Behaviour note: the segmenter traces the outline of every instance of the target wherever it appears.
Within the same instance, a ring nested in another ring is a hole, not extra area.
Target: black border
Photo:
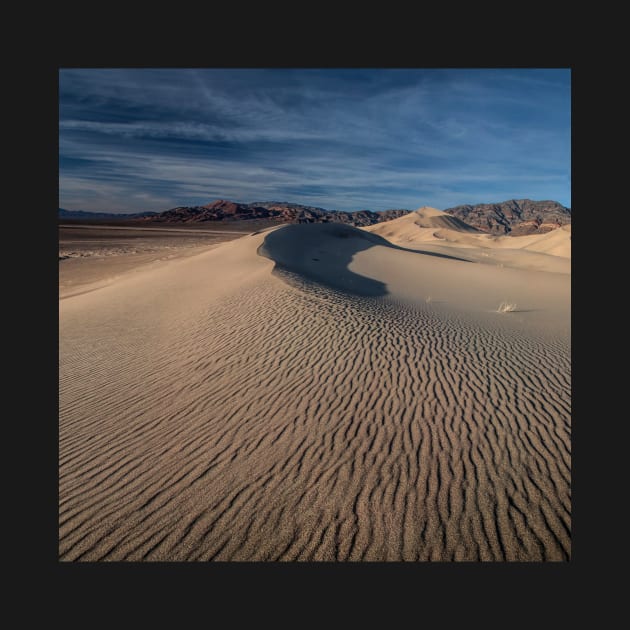
[[[191,47],[187,38],[174,37],[162,40],[163,50],[144,49],[142,40],[133,55],[109,42],[102,53],[97,50],[107,39],[91,41],[86,33],[71,42],[55,64],[46,64],[41,89],[44,128],[38,144],[43,152],[47,202],[37,212],[37,221],[45,227],[40,251],[44,255],[32,284],[39,289],[38,316],[47,324],[54,323],[51,346],[46,342],[48,365],[41,396],[45,411],[38,416],[42,422],[27,438],[43,444],[45,515],[35,517],[35,561],[44,563],[45,574],[64,588],[72,588],[67,597],[99,598],[113,592],[132,603],[138,590],[166,597],[171,589],[190,589],[190,596],[202,594],[208,604],[215,602],[221,591],[248,594],[266,592],[272,596],[266,607],[283,609],[311,598],[318,599],[324,594],[330,598],[301,611],[309,617],[337,603],[369,613],[386,594],[411,606],[409,623],[425,623],[432,610],[446,623],[457,613],[500,621],[500,625],[511,625],[510,617],[521,619],[533,613],[533,618],[551,620],[545,609],[571,609],[572,590],[578,569],[586,581],[585,563],[594,559],[589,549],[589,510],[585,505],[587,490],[580,485],[588,475],[572,475],[578,482],[572,505],[573,535],[572,561],[565,563],[366,563],[359,564],[313,563],[62,563],[58,561],[58,436],[56,418],[58,414],[58,277],[53,276],[57,254],[58,160],[58,69],[69,67],[255,67],[480,68],[559,67],[572,69],[572,208],[585,213],[584,188],[576,186],[575,141],[578,106],[587,88],[565,49],[552,62],[533,59],[496,62],[496,50],[480,60],[479,55],[463,54],[444,62],[444,48],[426,52],[428,46],[421,46],[425,23],[415,39],[406,41],[405,53],[392,60],[391,55],[373,34],[366,43],[371,50],[360,61],[355,53],[332,61],[321,56],[320,49],[331,41],[323,32],[318,49],[306,55],[294,45],[310,46],[313,42],[288,37],[271,54],[265,54],[262,36],[255,51],[238,59],[237,33],[230,48],[206,47],[202,41]],[[588,427],[574,423],[572,463],[585,466],[580,443],[589,442]],[[571,237],[578,236],[572,266],[573,313],[576,308],[578,288],[573,279],[579,268],[580,218]],[[582,423],[582,392],[576,401],[580,380],[573,371],[573,411]],[[512,614],[501,621],[494,605],[512,605]],[[496,45],[516,44],[506,35]],[[544,46],[539,34],[531,40],[533,45]],[[187,60],[172,61],[183,50]],[[219,621],[210,610],[207,620]],[[392,611],[390,622],[396,620],[396,611]],[[160,600],[153,605],[160,610]],[[573,331],[577,323],[572,316]]]

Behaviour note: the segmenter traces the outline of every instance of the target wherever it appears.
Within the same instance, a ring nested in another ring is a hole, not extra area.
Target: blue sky
[[[202,205],[221,198],[240,202],[289,201],[340,210],[434,207],[444,209],[455,205],[495,202],[513,199],[555,200],[570,208],[571,104],[569,69],[511,69],[61,69],[59,73],[59,205],[65,209],[116,212],[162,211],[180,205]]]

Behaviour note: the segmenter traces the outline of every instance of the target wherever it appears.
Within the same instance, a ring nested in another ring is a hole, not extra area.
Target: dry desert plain
[[[562,561],[571,557],[571,448],[570,225],[542,235],[494,237],[474,232],[438,210],[424,208],[396,220],[362,229],[334,223],[289,225],[243,234],[104,233],[90,241],[89,228],[60,231],[59,410],[59,559],[65,561]]]

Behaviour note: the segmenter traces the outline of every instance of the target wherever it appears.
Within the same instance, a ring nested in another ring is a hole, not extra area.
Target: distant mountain
[[[508,235],[516,236],[532,234],[543,234],[564,225],[571,223],[571,210],[554,201],[534,201],[527,199],[521,200],[510,200],[499,203],[489,204],[463,205],[447,209],[443,211],[460,219],[469,225],[487,233],[498,235]]]
[[[81,211],[72,211],[61,208],[58,208],[58,217],[61,219],[97,220],[111,219],[113,220],[117,219],[119,220],[134,219],[154,216],[159,213],[153,212],[147,212],[127,214],[105,213]]]
[[[266,202],[240,203],[227,200],[218,200],[202,206],[179,206],[163,212],[147,212],[131,214],[97,213],[81,211],[70,211],[59,208],[59,219],[112,221],[126,220],[142,223],[187,224],[191,223],[263,220],[270,223],[341,223],[359,227],[368,226],[398,218],[412,211],[404,209],[394,209],[377,212],[366,210],[351,212],[332,210],[289,202],[270,201]],[[445,213],[480,231],[496,235],[514,235],[541,234],[571,222],[571,210],[554,201],[535,201],[524,199],[490,204],[462,205],[446,209]]]
[[[269,209],[276,207],[280,207],[301,210],[313,211],[318,212],[323,212],[325,213],[329,211],[320,207],[315,207],[291,202],[281,201],[268,201],[264,202],[253,202],[247,205],[253,206],[257,206]]]
[[[257,202],[245,204],[224,200],[218,200],[203,206],[180,206],[145,219],[145,221],[171,223],[195,223],[211,221],[235,221],[257,219],[266,219],[283,223],[319,223],[328,222],[343,223],[359,227],[373,224],[399,217],[409,212],[409,210],[395,209],[378,212],[363,210],[354,212],[332,211],[321,208],[286,202]]]

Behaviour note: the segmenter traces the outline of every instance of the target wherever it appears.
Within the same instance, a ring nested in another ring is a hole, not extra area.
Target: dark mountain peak
[[[234,214],[248,207],[248,204],[242,204],[226,200],[221,199],[199,207],[203,209],[214,210],[221,210],[227,213]]]

